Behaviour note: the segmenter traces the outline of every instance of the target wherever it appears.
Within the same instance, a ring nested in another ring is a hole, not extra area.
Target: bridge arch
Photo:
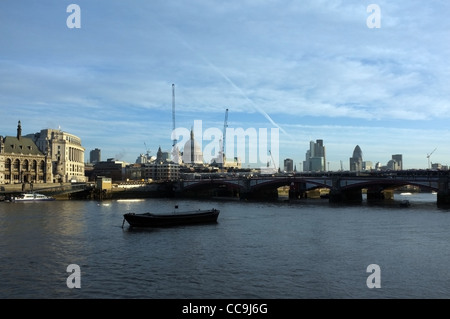
[[[378,187],[383,189],[392,190],[409,185],[418,187],[422,189],[426,189],[432,191],[438,191],[438,184],[433,185],[432,183],[417,182],[413,181],[402,180],[398,180],[392,179],[394,180],[378,180],[364,181],[360,183],[354,183],[347,185],[341,186],[341,190],[350,189],[360,189]]]

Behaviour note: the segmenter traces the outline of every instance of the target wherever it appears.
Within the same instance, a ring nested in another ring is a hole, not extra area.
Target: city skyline
[[[428,154],[435,150],[430,159],[432,163],[449,164],[450,152],[446,144],[450,137],[447,126],[450,94],[448,90],[449,68],[446,61],[450,48],[448,37],[450,4],[413,1],[376,1],[381,13],[380,28],[370,28],[367,20],[372,13],[367,10],[371,2],[352,1],[327,3],[323,1],[283,2],[234,1],[223,3],[188,1],[181,3],[173,1],[136,1],[131,4],[118,1],[74,1],[80,8],[80,28],[68,28],[68,3],[20,1],[0,3],[0,73],[5,80],[0,85],[0,108],[3,118],[0,135],[14,136],[18,119],[22,122],[24,135],[47,128],[64,130],[81,138],[87,161],[90,150],[101,149],[103,158],[117,158],[131,163],[148,150],[155,156],[159,146],[165,151],[170,151],[172,140],[172,84],[175,84],[176,126],[190,129],[195,120],[202,120],[205,128],[223,128],[225,112],[229,108],[228,127],[233,128],[280,128],[279,168],[285,158],[291,158],[298,170],[311,141],[323,139],[330,170],[339,170],[342,161],[346,170],[356,144],[364,151],[364,160],[386,164],[393,154],[403,154],[403,169],[428,168]]]

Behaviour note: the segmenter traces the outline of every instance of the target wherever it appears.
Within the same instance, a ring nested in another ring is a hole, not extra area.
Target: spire
[[[17,139],[20,140],[21,136],[22,129],[21,128],[21,122],[19,119],[17,129]]]
[[[157,163],[159,163],[163,162],[163,155],[160,145],[157,152],[157,160],[156,158]]]

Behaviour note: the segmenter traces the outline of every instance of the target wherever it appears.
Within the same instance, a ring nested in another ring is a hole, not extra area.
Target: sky
[[[228,129],[256,129],[259,140],[264,142],[260,130],[278,129],[278,166],[287,158],[292,158],[299,171],[310,141],[323,140],[329,170],[349,169],[349,160],[356,145],[360,145],[364,160],[385,165],[394,154],[403,154],[403,169],[427,169],[428,161],[450,166],[450,89],[450,19],[450,2],[445,0],[409,1],[241,0],[218,1],[212,0],[137,0],[131,1],[107,0],[20,0],[1,0],[0,5],[0,136],[15,136],[18,120],[22,123],[22,134],[36,133],[45,128],[59,129],[80,137],[87,162],[92,149],[101,148],[102,160],[113,158],[131,163],[142,153],[156,154],[159,146],[164,152],[172,149],[172,107],[175,103],[175,127],[187,130],[193,128],[195,121],[201,121],[203,127],[195,137],[206,148],[209,142],[204,133],[208,128],[223,131],[226,109],[228,109]],[[259,159],[263,162],[271,159],[265,149],[260,147]],[[254,165],[247,156],[244,160],[243,167]],[[277,148],[268,141],[267,150]],[[78,5],[79,10],[72,10],[71,4]],[[185,139],[179,136],[180,148]]]

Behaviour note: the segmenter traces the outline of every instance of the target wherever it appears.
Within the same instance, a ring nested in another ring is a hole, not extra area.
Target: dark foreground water
[[[396,194],[396,201],[371,206],[364,201],[361,205],[333,206],[326,200],[311,200],[293,203],[264,203],[225,201],[196,201],[163,199],[96,201],[59,201],[43,203],[0,203],[0,298],[243,298],[450,298],[450,211],[436,208],[435,194],[414,194],[408,197],[412,205],[408,208],[400,208],[398,202],[402,196]],[[122,229],[123,214],[127,212],[172,211],[175,204],[179,204],[179,210],[217,208],[222,210],[217,224],[158,229],[129,230],[127,223]],[[68,288],[67,278],[73,274],[66,269],[71,263],[80,266],[80,288]],[[367,279],[373,274],[366,269],[371,263],[380,266],[379,278],[380,288],[368,288]]]

